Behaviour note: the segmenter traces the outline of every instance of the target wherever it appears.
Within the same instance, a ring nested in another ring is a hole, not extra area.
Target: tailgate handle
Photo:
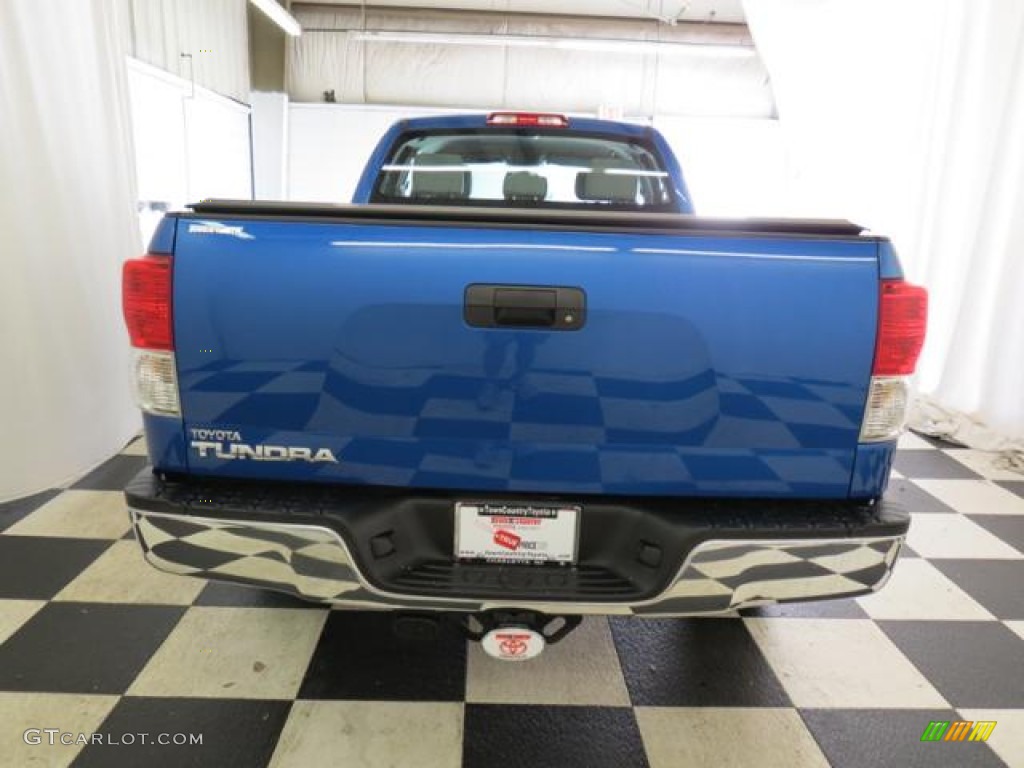
[[[500,288],[495,291],[494,304],[495,326],[532,327],[551,327],[556,322],[556,291],[549,289],[538,289]]]
[[[585,318],[585,298],[582,290],[577,288],[550,286],[485,285],[476,284],[467,286],[465,294],[464,315],[467,324],[475,327],[562,330],[577,330],[583,326]]]

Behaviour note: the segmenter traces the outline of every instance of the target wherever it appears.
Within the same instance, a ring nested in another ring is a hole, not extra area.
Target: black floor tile
[[[711,618],[681,620],[673,619],[633,619],[611,618],[609,622],[633,705],[668,706],[786,706],[791,703],[741,619]]]
[[[833,600],[823,600],[794,603],[785,603],[741,610],[743,616],[766,617],[807,618],[846,618],[865,619],[869,616],[853,598]]]
[[[952,706],[958,709],[971,708],[1024,708],[1024,644],[1019,636],[999,622],[947,621],[878,621],[879,626]]]
[[[997,484],[1005,489],[1010,491],[1021,497],[1024,497],[1024,481],[998,481]]]
[[[969,515],[970,519],[983,527],[1020,552],[1024,555],[1024,515]],[[1024,591],[1024,582],[1020,588]]]
[[[123,455],[119,454],[114,456],[74,484],[72,488],[80,490],[123,490],[130,480],[148,464],[148,460],[145,456]]]
[[[814,709],[800,711],[804,721],[834,768],[974,768],[1005,766],[986,743],[980,742],[922,742],[921,737],[931,721],[956,721],[960,719],[953,710],[867,710]]]
[[[930,560],[933,565],[997,618],[1001,620],[1024,620],[1024,560],[954,559]]]
[[[73,763],[73,768],[135,768],[140,765],[149,768],[221,768],[228,766],[259,768],[268,764],[290,709],[290,702],[251,700],[157,698],[125,697],[120,700],[97,732],[105,734],[109,743],[86,746]],[[172,741],[177,734],[201,736],[201,744],[159,744],[158,739]],[[141,734],[146,734],[146,743],[142,743]],[[131,744],[120,743],[130,738]]]
[[[0,533],[61,493],[60,489],[51,489],[29,496],[0,504]]]
[[[0,647],[0,690],[81,693],[121,693],[126,690],[178,621],[185,609],[179,607],[101,604],[68,602],[47,604]]]
[[[965,446],[959,443],[949,441],[942,438],[929,435],[912,430],[909,430],[917,437],[939,449],[963,449]]]
[[[11,535],[2,535],[0,539],[0,598],[45,600],[53,597],[113,543],[108,540],[77,539]]]
[[[900,478],[891,478],[884,496],[885,501],[898,503],[905,511],[912,513],[954,513],[957,511],[925,491],[919,486],[909,480]]]
[[[467,704],[465,710],[463,768],[524,768],[528,766],[585,766],[589,768],[625,768],[648,765],[638,727],[632,709],[626,708],[574,706],[570,707],[492,705]]]
[[[327,621],[297,698],[310,699],[444,701],[463,701],[465,696],[466,640],[451,623],[442,623],[436,641],[413,641],[397,638],[392,630],[392,617],[387,613],[363,613],[344,611],[332,611]]]
[[[944,452],[932,450],[901,450],[896,453],[894,460],[893,468],[906,477],[911,478],[973,479],[982,477]]]
[[[324,605],[302,600],[281,592],[221,582],[211,581],[202,591],[193,604],[200,606],[270,608],[289,608],[323,610]]]

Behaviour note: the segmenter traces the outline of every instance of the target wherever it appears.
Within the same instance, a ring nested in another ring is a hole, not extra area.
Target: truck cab
[[[680,166],[663,135],[651,127],[589,118],[571,118],[563,115],[511,112],[482,115],[431,117],[399,121],[383,136],[368,161],[352,198],[355,204],[450,204],[479,207],[540,207],[556,210],[628,210],[693,214],[693,208]]]

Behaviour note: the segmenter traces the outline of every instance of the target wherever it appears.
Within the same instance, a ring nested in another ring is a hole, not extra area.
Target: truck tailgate
[[[194,213],[179,217],[173,260],[175,351],[190,471],[197,474],[465,490],[640,495],[842,497],[848,494],[871,368],[878,310],[878,241],[849,234],[681,230],[659,227],[518,226],[499,221],[490,223]],[[465,321],[468,286],[579,289],[585,311],[564,330],[472,326]]]

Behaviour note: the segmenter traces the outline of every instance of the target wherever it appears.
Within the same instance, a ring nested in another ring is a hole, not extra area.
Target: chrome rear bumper
[[[888,580],[905,535],[797,537],[706,539],[692,548],[668,587],[650,599],[621,601],[505,600],[470,595],[453,597],[404,594],[375,587],[360,571],[343,537],[327,526],[177,514],[130,508],[134,529],[147,561],[159,570],[273,589],[351,609],[403,609],[477,612],[497,608],[519,608],[563,614],[629,614],[659,616],[717,614],[745,607],[782,602],[855,596],[879,589]]]

